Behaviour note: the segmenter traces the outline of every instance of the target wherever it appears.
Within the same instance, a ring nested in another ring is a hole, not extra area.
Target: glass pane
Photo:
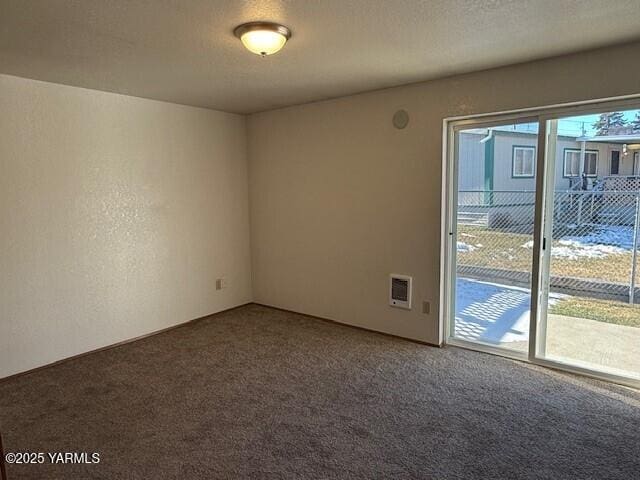
[[[580,172],[580,154],[577,152],[572,152],[572,170],[571,172],[572,176],[578,176]]]
[[[528,352],[530,310],[530,292],[532,265],[532,252],[535,191],[535,178],[515,176],[533,173],[525,167],[526,150],[514,146],[537,146],[538,127],[537,123],[504,125],[488,128],[477,128],[460,131],[456,133],[457,192],[456,253],[455,316],[450,335],[455,338],[505,349]],[[515,156],[515,163],[512,176],[512,162]]]
[[[587,173],[590,175],[595,175],[597,172],[597,153],[593,153],[587,156],[588,164],[588,168]]]
[[[524,173],[527,175],[532,175],[533,173],[533,152],[529,149],[526,153],[524,164]]]
[[[545,307],[547,312],[546,321],[542,319],[541,336],[538,340],[538,356],[599,372],[640,379],[640,290],[637,285],[638,249],[640,222],[640,177],[634,176],[633,153],[627,145],[640,144],[640,133],[630,124],[640,111],[634,110],[558,119],[549,124],[553,137],[549,142],[551,148],[547,163],[552,167],[553,179],[548,179],[553,203],[552,213],[548,212],[546,235],[551,241],[545,257],[549,273],[544,280],[544,291],[548,293]],[[576,182],[562,176],[563,153],[568,148],[576,149],[578,158],[584,150],[585,172],[578,172],[580,181]],[[618,167],[620,175],[609,176],[609,162],[615,150],[621,151]],[[597,176],[586,178],[583,174],[591,175],[597,172]]]
[[[522,150],[520,149],[516,149],[515,154],[516,152],[515,159],[515,174],[517,175],[521,175],[524,173],[523,169]]]

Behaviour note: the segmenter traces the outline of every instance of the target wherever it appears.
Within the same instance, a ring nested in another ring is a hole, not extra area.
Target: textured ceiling
[[[36,79],[228,111],[246,113],[354,93],[635,40],[640,37],[640,0],[274,0],[252,1],[230,0],[0,0],[0,72]],[[264,59],[249,53],[231,33],[236,24],[256,20],[272,20],[290,26],[294,36],[281,53]]]

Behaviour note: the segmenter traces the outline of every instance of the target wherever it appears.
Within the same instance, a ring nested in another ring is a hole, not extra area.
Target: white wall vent
[[[412,277],[398,274],[390,274],[389,297],[389,304],[394,307],[398,307],[407,309],[411,309],[412,285]]]

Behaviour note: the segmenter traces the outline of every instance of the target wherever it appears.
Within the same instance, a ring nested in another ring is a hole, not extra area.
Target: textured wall
[[[0,75],[0,377],[1,377],[251,301],[245,117]],[[216,292],[215,278],[225,275],[229,287]]]
[[[252,115],[248,122],[254,299],[259,302],[434,343],[440,342],[438,323],[442,137],[442,120],[446,117],[640,93],[640,63],[630,61],[640,56],[640,43],[525,64]],[[425,316],[418,307],[409,312],[388,307],[388,274],[393,272],[414,275],[414,298],[417,304],[424,299],[432,302],[431,314]],[[409,127],[396,131],[390,122],[394,112],[403,107],[411,116]],[[626,75],[610,75],[602,72],[624,71]]]

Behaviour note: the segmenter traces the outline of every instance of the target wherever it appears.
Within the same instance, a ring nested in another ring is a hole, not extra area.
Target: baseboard
[[[336,320],[325,318],[275,306],[256,302],[251,302],[252,304],[285,312],[304,316],[313,319],[359,330],[386,336],[389,337],[423,345],[440,348],[444,345],[442,344],[433,343],[389,333],[341,322]]]
[[[304,316],[312,319],[330,323],[341,326],[360,330],[410,342],[433,347],[442,347],[442,345],[380,331],[359,326],[352,325],[335,320],[325,318],[270,305],[257,302],[249,302],[211,314],[184,322],[129,339],[68,357],[31,369],[4,377],[0,379],[0,383],[37,372],[63,363],[89,355],[132,343],[179,328],[184,327],[204,319],[214,317],[221,314],[250,305],[255,305]]]
[[[75,359],[114,348],[132,343],[179,328],[181,328],[207,318],[214,317],[251,304],[254,302],[248,302],[243,304],[190,320],[145,334],[129,339],[85,352],[68,357],[31,369],[4,377],[0,379],[0,383],[26,375],[64,363]]]

